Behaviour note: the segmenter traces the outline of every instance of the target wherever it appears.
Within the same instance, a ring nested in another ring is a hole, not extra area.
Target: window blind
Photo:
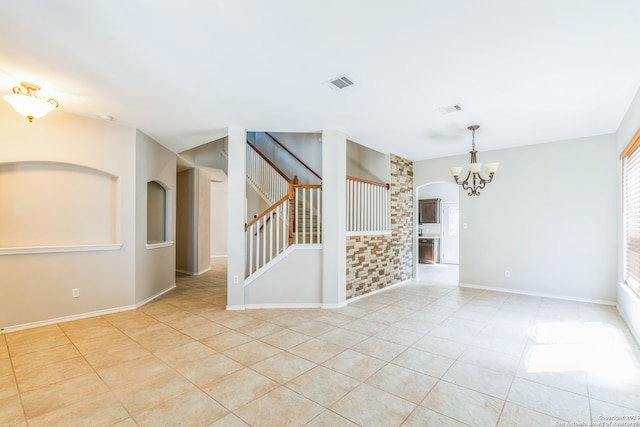
[[[624,189],[624,213],[625,253],[625,282],[640,296],[640,129],[635,137],[621,155],[623,161]]]

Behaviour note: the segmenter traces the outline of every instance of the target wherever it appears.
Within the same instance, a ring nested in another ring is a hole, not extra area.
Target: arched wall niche
[[[23,248],[50,248],[103,246],[119,244],[120,237],[119,186],[118,177],[106,172],[80,165],[59,162],[37,161],[0,163],[0,251]]]

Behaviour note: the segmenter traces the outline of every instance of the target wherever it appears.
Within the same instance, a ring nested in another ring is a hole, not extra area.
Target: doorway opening
[[[416,252],[418,261],[416,270],[416,278],[421,282],[442,285],[459,285],[459,186],[449,182],[431,182],[418,187],[416,193],[418,210],[416,214],[418,235]],[[436,209],[436,214],[427,214],[426,209]]]

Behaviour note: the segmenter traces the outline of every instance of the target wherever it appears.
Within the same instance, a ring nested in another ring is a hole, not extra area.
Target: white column
[[[227,309],[232,310],[244,309],[245,246],[245,233],[244,228],[245,224],[246,176],[246,130],[238,127],[229,127],[228,132],[228,253],[227,292]]]
[[[323,222],[322,301],[322,308],[334,308],[346,305],[346,135],[339,131],[327,130],[322,132],[322,178],[323,192],[322,214]]]

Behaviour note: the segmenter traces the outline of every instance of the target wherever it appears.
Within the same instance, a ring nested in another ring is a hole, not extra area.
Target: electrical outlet
[[[510,276],[510,272],[509,270],[505,270],[504,274],[506,278],[509,278]]]
[[[236,275],[234,275],[233,278],[233,282],[234,284],[238,284],[239,282],[239,277]]]
[[[72,291],[72,297],[75,298],[79,298],[79,288],[73,288]]]

